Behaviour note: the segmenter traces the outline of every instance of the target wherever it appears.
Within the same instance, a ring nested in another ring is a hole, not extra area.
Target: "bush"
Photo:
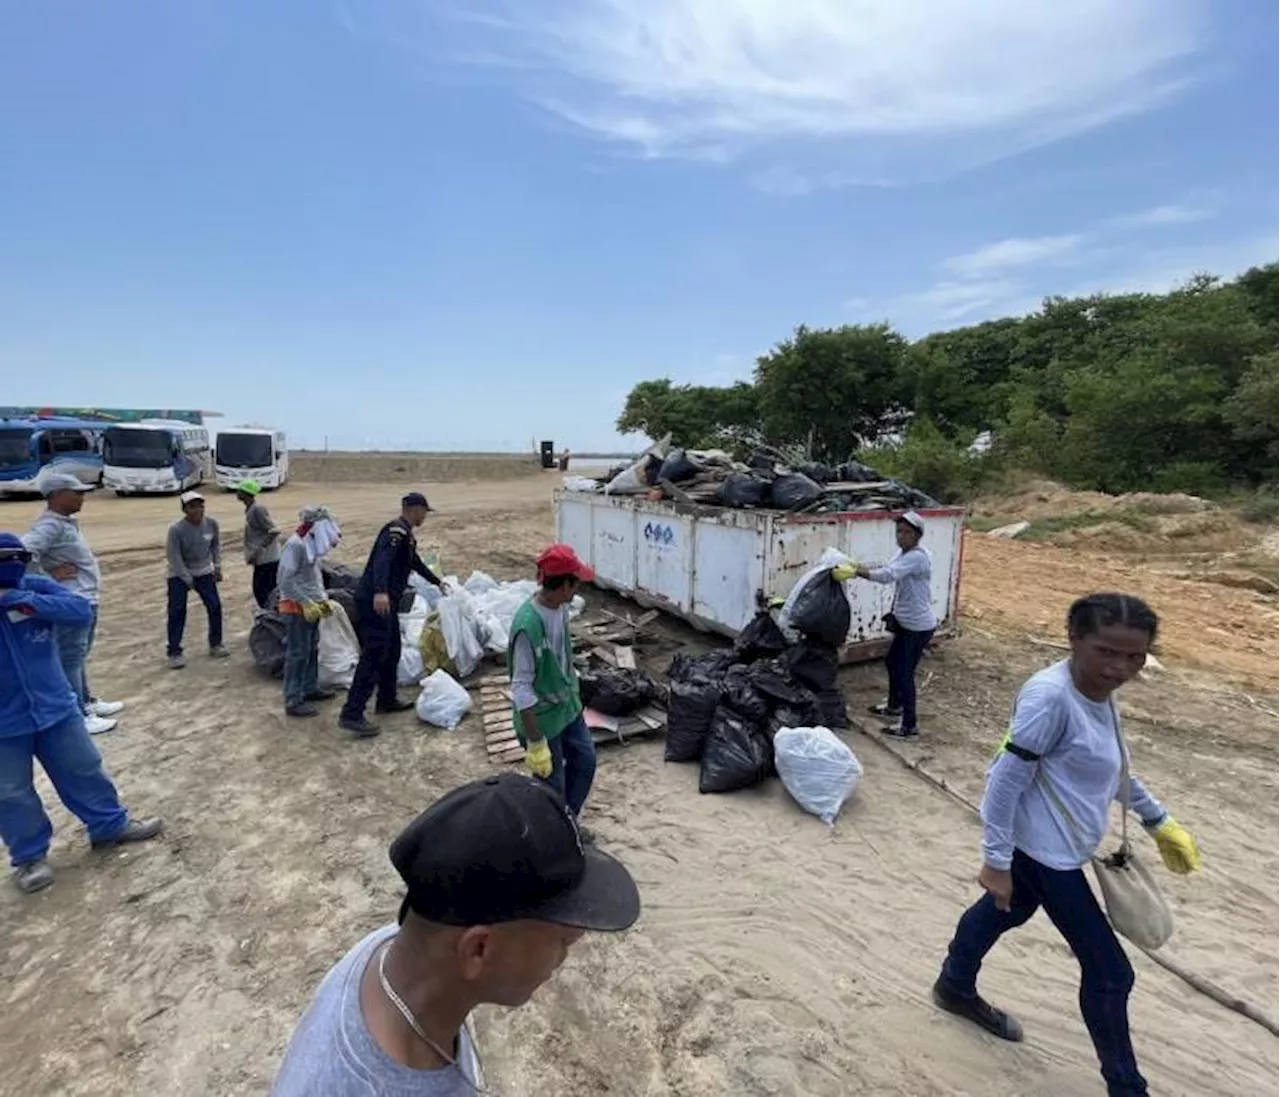
[[[862,451],[857,458],[884,474],[925,492],[944,503],[963,502],[980,493],[998,472],[998,464],[990,455],[976,456],[969,454],[967,445],[947,438],[928,420],[918,420],[913,422],[903,442],[897,447]]]
[[[1240,506],[1239,511],[1240,517],[1247,522],[1261,524],[1276,524],[1280,513],[1280,500],[1274,487],[1265,487],[1260,489]]]

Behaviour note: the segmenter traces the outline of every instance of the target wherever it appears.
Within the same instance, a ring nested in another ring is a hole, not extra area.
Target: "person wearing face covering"
[[[284,617],[286,652],[283,679],[284,706],[287,715],[300,718],[317,716],[319,712],[316,702],[332,699],[335,694],[318,686],[319,626],[321,619],[332,612],[321,574],[320,560],[341,541],[341,531],[326,506],[308,506],[299,513],[300,525],[283,547],[278,569],[279,611]]]

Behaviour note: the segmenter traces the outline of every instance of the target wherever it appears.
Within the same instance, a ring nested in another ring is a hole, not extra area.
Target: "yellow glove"
[[[317,603],[304,603],[302,606],[302,614],[306,622],[310,624],[317,623],[324,614],[321,604]]]
[[[1173,874],[1184,875],[1201,869],[1201,855],[1193,837],[1186,829],[1170,816],[1152,830],[1152,834],[1165,865]]]
[[[553,768],[553,763],[549,745],[545,738],[531,742],[527,745],[525,758],[527,766],[533,775],[543,779],[550,778]]]
[[[831,571],[832,578],[841,583],[846,582],[855,577],[857,566],[856,562],[852,561],[849,563],[836,566]]]
[[[321,617],[328,617],[332,615],[334,610],[334,602],[327,600],[319,603]]]

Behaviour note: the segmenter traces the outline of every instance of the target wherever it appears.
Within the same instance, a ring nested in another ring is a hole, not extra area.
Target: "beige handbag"
[[[1122,840],[1119,849],[1109,856],[1091,858],[1096,878],[1110,922],[1117,932],[1143,949],[1154,950],[1164,945],[1172,935],[1174,927],[1172,914],[1151,873],[1130,847],[1128,839],[1128,818],[1130,810],[1130,781],[1129,758],[1116,705],[1113,699],[1110,704],[1116,737],[1122,760],[1121,790],[1122,818]],[[1041,769],[1038,779],[1077,836],[1083,841],[1083,835],[1078,824],[1056,792],[1045,779]]]

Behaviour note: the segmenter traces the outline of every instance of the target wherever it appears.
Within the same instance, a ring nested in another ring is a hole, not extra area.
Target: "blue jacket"
[[[0,589],[0,738],[31,734],[55,725],[78,711],[78,702],[64,674],[55,635],[55,626],[88,626],[92,619],[93,607],[86,598],[68,591],[52,580],[28,574],[18,588]]]

